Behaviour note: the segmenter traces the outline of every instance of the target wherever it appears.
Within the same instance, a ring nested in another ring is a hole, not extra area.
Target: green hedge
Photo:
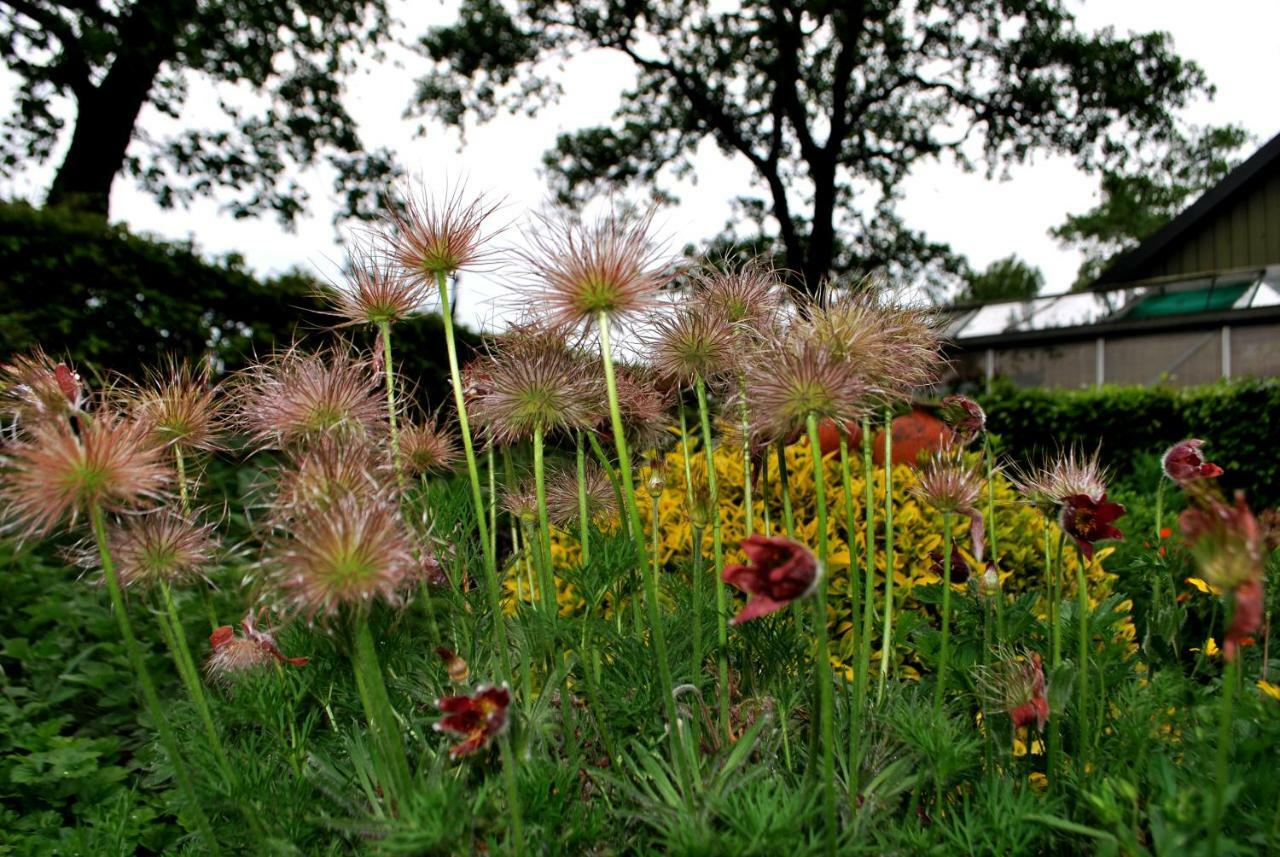
[[[1007,453],[1014,459],[1031,460],[1075,443],[1090,451],[1101,440],[1104,460],[1121,480],[1132,476],[1138,463],[1186,437],[1204,438],[1208,457],[1227,470],[1221,481],[1225,489],[1245,488],[1255,509],[1280,504],[1280,379],[1252,380],[1181,389],[1165,387],[1105,387],[1099,390],[1068,391],[1018,388],[1002,384],[979,399],[988,412],[990,430],[999,436]]]
[[[202,258],[190,244],[158,241],[138,236],[89,216],[17,203],[0,205],[0,358],[40,345],[50,353],[70,358],[84,371],[133,373],[169,354],[193,358],[209,355],[227,372],[243,366],[254,354],[265,354],[300,337],[323,341],[334,319],[322,314],[313,293],[317,284],[309,275],[296,272],[265,280],[255,278],[236,255],[212,262]],[[446,402],[447,370],[440,317],[425,315],[397,326],[396,357],[405,376],[432,405]],[[460,330],[461,346],[469,351],[479,341],[473,334]],[[373,341],[366,332],[352,333],[363,345]]]

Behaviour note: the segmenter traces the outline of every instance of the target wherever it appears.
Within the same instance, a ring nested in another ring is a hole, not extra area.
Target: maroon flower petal
[[[754,534],[740,543],[751,564],[726,566],[722,574],[722,580],[752,596],[748,604],[732,621],[736,624],[774,612],[794,600],[811,592],[819,579],[819,567],[813,553],[803,545],[786,538],[770,538]]]
[[[1165,474],[1176,481],[1185,481],[1198,478],[1214,478],[1222,475],[1223,471],[1217,464],[1204,461],[1201,451],[1204,441],[1197,439],[1187,439],[1171,447],[1163,456],[1163,467]]]

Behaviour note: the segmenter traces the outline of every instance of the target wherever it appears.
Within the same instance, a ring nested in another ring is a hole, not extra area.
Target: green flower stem
[[[1086,752],[1088,723],[1089,689],[1089,608],[1085,559],[1081,551],[1077,571],[1078,652],[1079,662],[1077,669],[1078,705],[1077,713],[1079,736],[1078,754],[1081,778],[1085,775]]]
[[[606,474],[614,491],[619,518],[624,526],[629,526],[626,516],[625,505],[622,486],[614,467],[598,440],[594,432],[587,432],[586,436],[597,461]]]
[[[95,504],[90,507],[89,514],[112,606],[127,655],[141,688],[144,701],[157,730],[163,747],[170,760],[180,789],[187,802],[199,833],[210,847],[214,847],[216,842],[202,803],[195,791],[180,748],[145,662],[144,655],[135,635],[124,602],[116,570],[108,546],[105,521],[101,508]]]
[[[590,530],[591,512],[588,507],[586,491],[586,457],[581,430],[576,435],[576,459],[579,529],[581,556],[581,565],[586,566],[590,560]]]
[[[612,426],[618,459],[624,501],[638,560],[642,568],[648,568],[643,528],[637,506],[630,456],[625,436],[618,396],[611,347],[608,315],[602,311],[598,317],[598,330]],[[657,576],[653,573],[645,575],[645,590],[651,634],[658,663],[660,685],[673,742],[679,731],[678,714],[675,704],[665,633],[659,613]],[[682,770],[684,763],[676,762]]]
[[[1233,709],[1237,683],[1239,676],[1239,652],[1235,658],[1225,661],[1221,691],[1222,695],[1215,761],[1216,786],[1214,795],[1213,812],[1209,838],[1210,854],[1214,857],[1219,853],[1219,840],[1225,809],[1225,797],[1227,785],[1229,754],[1233,721]]]
[[[749,413],[745,393],[741,396],[742,402],[740,408],[740,419],[742,434],[742,451],[744,496],[743,500],[745,519],[745,536],[751,536],[754,532],[753,476],[751,463],[750,446],[750,430]],[[740,379],[741,385],[745,387],[745,379]]]
[[[228,786],[232,786],[237,782],[227,757],[212,716],[204,686],[189,649],[178,613],[168,583],[162,580],[159,585],[164,613],[161,617],[163,625],[167,619],[168,631],[171,641],[171,654],[188,693],[196,707],[210,745]]]
[[[185,456],[181,444],[175,443],[172,447],[174,455],[175,471],[179,491],[180,507],[184,514],[188,514],[190,510],[190,490],[187,476]],[[217,617],[208,587],[202,587],[201,598],[203,608],[212,630],[218,627]]]
[[[446,273],[439,270],[436,275],[441,302],[441,311],[454,396],[470,481],[473,505],[481,542],[493,625],[494,645],[497,649],[504,676],[511,676],[511,663],[505,618],[501,608],[500,587],[496,563],[496,552],[492,550],[477,464],[461,380]]]
[[[387,692],[373,637],[367,619],[356,614],[351,621],[352,646],[350,655],[359,694],[372,735],[382,776],[386,780],[381,784],[392,806],[406,799],[410,791],[411,777],[406,754],[398,723]]]
[[[488,510],[489,534],[490,538],[489,548],[496,558],[497,544],[497,516],[498,496],[497,492],[494,449],[492,444],[488,444],[486,451],[489,495]]]
[[[702,546],[704,530],[701,526],[692,526],[692,608],[693,618],[692,637],[691,680],[698,687],[702,672],[703,647],[702,624],[704,570],[702,566]],[[691,450],[686,418],[683,408],[679,408],[679,414],[686,494],[686,501],[691,522],[695,515],[694,509],[695,499],[693,489],[691,462]],[[695,717],[694,722],[696,728],[699,721]]]
[[[770,506],[771,496],[769,458],[769,451],[766,446],[762,456],[761,488],[762,502],[762,520],[763,532],[766,537],[772,537]]]
[[[828,539],[826,497],[823,461],[815,414],[810,413],[807,419],[807,427],[814,464],[814,480],[818,521],[818,554],[820,573],[816,588],[814,630],[817,643],[816,676],[818,684],[822,743],[823,791],[827,852],[834,855],[836,844],[836,821],[834,755],[834,712],[831,667],[828,649],[827,608],[827,582],[825,578],[829,550]]]
[[[1156,497],[1155,518],[1155,534],[1157,546],[1161,539],[1163,512],[1164,488],[1165,482],[1163,471],[1158,478]]]
[[[855,537],[856,519],[853,497],[852,480],[852,473],[849,453],[847,435],[841,430],[839,444],[842,490],[844,502],[846,543],[849,548],[850,561],[848,571],[847,592],[851,607],[851,616],[856,618],[860,614],[861,595],[853,546]]]
[[[398,422],[390,323],[384,320],[378,323],[382,345],[388,416],[389,437],[391,457],[395,477],[402,494],[406,487],[399,448]]]
[[[1057,545],[1056,558],[1053,568],[1051,581],[1052,591],[1050,603],[1050,621],[1052,661],[1055,668],[1062,663],[1062,642],[1060,609],[1062,596],[1062,577],[1064,566],[1065,533],[1060,531]]]
[[[873,461],[873,441],[869,417],[862,420],[862,439],[864,494],[864,568],[865,572],[862,634],[860,640],[859,668],[862,674],[858,677],[858,705],[860,712],[865,706],[867,689],[870,682],[871,656],[871,640],[874,622],[875,526],[875,507]]]
[[[1051,523],[1046,516],[1044,523],[1045,573],[1044,593],[1050,641],[1052,667],[1056,668],[1060,662],[1060,655],[1056,641],[1056,626],[1053,620],[1054,613],[1053,560],[1051,549]],[[1057,793],[1061,748],[1059,719],[1055,716],[1051,716],[1048,726],[1047,747],[1047,769],[1046,773],[1050,793]]]
[[[714,562],[717,626],[718,689],[717,694],[721,727],[727,736],[731,734],[729,706],[729,680],[727,650],[727,598],[723,576],[724,563],[718,482],[714,454],[714,443],[704,381],[700,376],[695,382],[704,451],[707,464],[707,475],[710,505]]]
[[[779,440],[776,445],[780,483],[783,507],[783,521],[788,538],[794,539],[795,535],[794,517],[789,478],[789,468],[785,441]]]
[[[884,612],[880,669],[877,693],[877,701],[882,699],[889,671],[893,642],[893,595],[895,559],[893,510],[892,413],[891,409],[885,409],[884,447],[885,505],[885,546],[886,556]]]
[[[558,612],[558,591],[555,585],[555,579],[550,547],[550,525],[546,502],[544,439],[541,426],[536,426],[533,435],[533,445],[535,488],[538,511],[538,528],[536,546],[545,570],[546,584],[550,586],[550,592],[544,590],[543,595],[544,608],[548,610],[550,621],[555,624]]]
[[[525,852],[525,844],[516,770],[517,758],[510,745],[511,741],[509,734],[503,734],[499,740],[499,744],[505,789],[507,793],[509,820],[509,843],[510,853],[516,854]]]
[[[941,646],[934,705],[935,711],[935,719],[940,719],[945,695],[950,653],[951,572],[952,558],[952,512],[948,510],[943,514],[943,571],[942,582],[943,594],[941,624]]]

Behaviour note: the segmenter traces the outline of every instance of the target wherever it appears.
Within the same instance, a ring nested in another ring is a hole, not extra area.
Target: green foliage
[[[957,300],[978,302],[1006,300],[1029,299],[1036,296],[1044,286],[1044,277],[1040,270],[1013,254],[1005,258],[994,261],[981,272],[971,272],[965,276],[965,284]]]
[[[314,295],[318,281],[299,271],[260,281],[235,256],[209,263],[198,255],[193,245],[150,240],[104,224],[97,218],[56,209],[37,210],[22,204],[0,204],[0,358],[41,345],[50,353],[69,358],[80,371],[90,374],[112,371],[134,375],[170,354],[192,359],[209,358],[218,369],[231,371],[305,336],[313,341],[334,335],[323,331],[335,323]],[[435,407],[446,402],[448,374],[441,321],[437,315],[421,315],[396,325],[396,360],[403,373],[418,380],[417,395]],[[477,346],[478,338],[463,327],[457,331],[463,357]],[[362,345],[372,344],[372,332],[348,332]]]
[[[1183,389],[1167,387],[1105,387],[1100,390],[1071,391],[1017,388],[1001,384],[980,399],[989,416],[989,429],[1002,440],[1004,451],[1015,459],[1034,460],[1075,444],[1091,451],[1100,441],[1104,460],[1123,482],[1134,475],[1137,464],[1189,436],[1206,440],[1206,455],[1226,470],[1220,481],[1226,490],[1245,489],[1255,509],[1280,504],[1280,458],[1276,455],[1275,438],[1280,436],[1280,384],[1269,378]],[[1155,473],[1149,473],[1141,489],[1146,494],[1155,491]]]
[[[527,0],[516,4],[466,0],[455,22],[429,31],[420,44],[435,66],[418,84],[419,111],[452,125],[489,119],[501,112],[537,112],[560,95],[549,59],[603,48],[628,58],[637,72],[636,84],[624,92],[611,123],[563,133],[544,160],[562,200],[575,200],[625,185],[656,186],[656,197],[670,198],[666,176],[686,176],[704,140],[750,163],[764,194],[739,198],[739,222],[755,225],[771,238],[797,288],[815,288],[831,273],[887,267],[892,276],[941,283],[959,271],[956,254],[903,224],[895,208],[902,182],[917,163],[947,157],[974,168],[974,142],[992,174],[1041,150],[1064,154],[1088,169],[1120,169],[1137,141],[1158,148],[1175,136],[1174,111],[1208,88],[1200,66],[1176,55],[1168,34],[1157,32],[1120,36],[1110,30],[1085,32],[1060,2],[1000,3],[989,0],[958,0],[922,5],[897,1],[872,4],[776,2],[666,4]]]

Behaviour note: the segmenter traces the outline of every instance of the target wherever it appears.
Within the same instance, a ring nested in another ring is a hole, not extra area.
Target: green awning
[[[1252,280],[1219,284],[1206,288],[1149,295],[1141,300],[1123,315],[1125,319],[1155,318],[1176,315],[1229,310],[1253,283]]]

